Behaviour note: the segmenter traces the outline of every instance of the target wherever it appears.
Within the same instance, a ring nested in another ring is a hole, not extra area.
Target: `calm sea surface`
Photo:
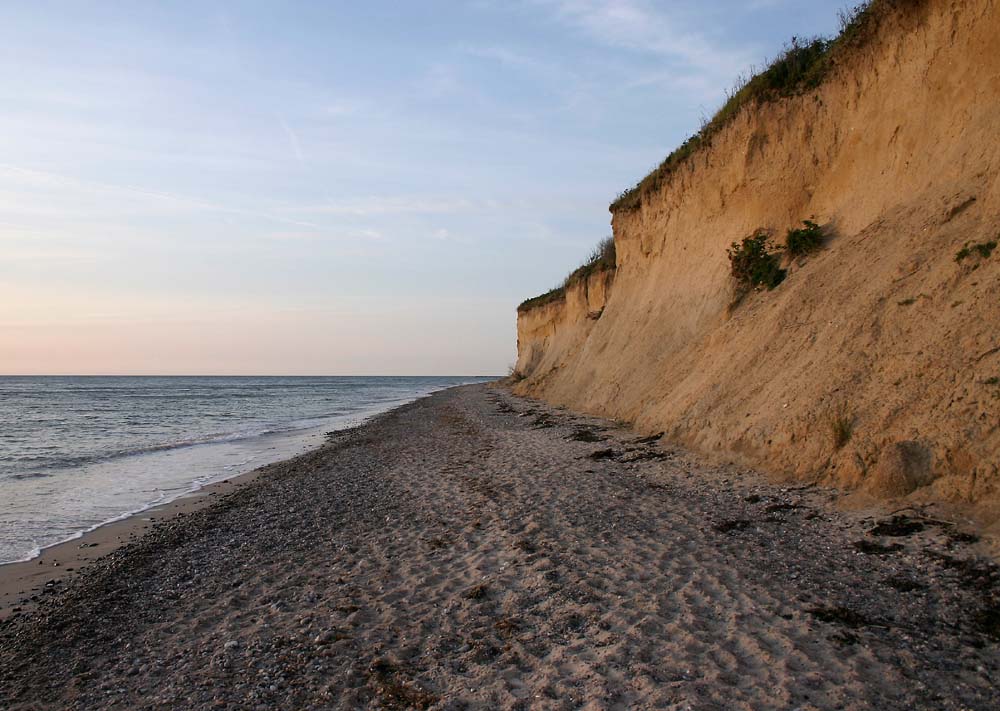
[[[366,418],[440,389],[490,378],[421,377],[0,377],[0,563],[36,557],[43,548],[79,535],[102,524],[184,495],[205,485],[293,455],[321,443],[325,432],[357,424]]]

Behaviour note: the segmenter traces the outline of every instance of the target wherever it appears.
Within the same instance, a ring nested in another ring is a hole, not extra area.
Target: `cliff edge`
[[[842,52],[819,85],[778,100],[747,105],[670,170],[669,175],[612,207],[616,264],[568,287],[562,298],[519,310],[515,392],[591,413],[622,419],[705,453],[737,460],[783,476],[889,497],[970,502],[995,520],[1000,519],[1000,248],[1000,110],[1000,10],[994,0],[883,2],[869,39]],[[776,288],[741,294],[732,278],[727,247],[764,229],[776,241],[807,218],[823,226],[823,248],[804,257],[782,257],[786,276]]]

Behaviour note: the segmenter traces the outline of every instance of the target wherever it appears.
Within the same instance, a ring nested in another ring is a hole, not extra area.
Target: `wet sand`
[[[27,613],[34,609],[42,596],[52,594],[71,577],[102,557],[142,535],[146,531],[169,518],[194,512],[213,503],[214,497],[226,494],[253,481],[260,474],[258,469],[227,480],[211,484],[166,504],[159,505],[87,532],[80,537],[45,548],[38,557],[24,562],[0,565],[0,621],[16,613]]]
[[[253,478],[199,499],[177,515],[98,529],[105,542],[73,556],[118,546],[79,570],[80,561],[58,562],[78,569],[0,625],[0,709],[316,708],[797,709],[993,709],[1000,703],[1000,575],[971,534],[939,511],[840,511],[836,491],[776,485],[743,468],[710,464],[606,421],[557,410],[481,385],[446,390],[332,437],[321,449],[261,469]]]

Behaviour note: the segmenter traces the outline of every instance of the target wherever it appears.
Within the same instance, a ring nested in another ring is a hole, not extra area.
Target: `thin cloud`
[[[336,101],[325,105],[322,110],[323,116],[329,118],[341,118],[353,115],[360,111],[360,103],[352,101]]]
[[[304,164],[305,160],[300,141],[298,135],[288,124],[283,117],[279,117],[279,122],[287,137],[293,153],[299,163]]]
[[[87,263],[92,264],[107,261],[106,256],[96,253],[92,250],[75,249],[64,247],[24,247],[5,245],[3,260],[9,264],[40,264],[63,263],[76,264]],[[0,232],[0,237],[6,236]]]
[[[717,75],[732,75],[748,64],[749,56],[746,51],[735,51],[722,47],[688,27],[681,26],[671,14],[640,0],[533,0],[538,4],[550,8],[558,20],[587,35],[597,42],[613,47],[654,54],[677,61],[693,69]]]
[[[687,74],[675,71],[661,71],[642,74],[626,82],[625,87],[629,89],[641,89],[654,86],[668,88],[673,91],[688,94],[699,100],[710,100],[717,97],[719,88],[719,82],[706,76]]]
[[[551,83],[560,82],[579,83],[580,77],[570,69],[552,62],[543,60],[522,50],[500,45],[492,45],[484,46],[465,44],[460,44],[457,49],[467,55],[484,61],[496,63],[506,68],[527,72],[534,77],[549,81]]]
[[[418,80],[415,87],[418,93],[426,98],[433,99],[440,99],[460,92],[462,87],[456,67],[446,64],[438,63],[431,66],[422,78]]]
[[[312,231],[278,231],[266,233],[262,236],[267,240],[280,241],[304,241],[313,242],[336,241],[379,241],[384,239],[384,235],[378,230],[367,228],[360,229],[343,229],[327,230],[322,232]]]
[[[496,62],[508,66],[532,69],[537,69],[541,65],[537,60],[521,52],[500,46],[476,46],[464,44],[460,46],[461,51],[471,56]]]
[[[13,179],[21,186],[33,186],[38,188],[67,190],[75,193],[86,192],[114,197],[146,199],[155,202],[164,202],[187,208],[260,219],[312,229],[322,229],[319,225],[311,222],[280,216],[265,212],[229,206],[179,194],[151,190],[138,186],[113,184],[96,181],[87,181],[51,172],[23,168],[7,164],[0,164],[0,179],[7,178]]]
[[[332,202],[310,206],[297,206],[293,208],[295,212],[311,214],[347,215],[363,217],[377,215],[402,214],[448,214],[472,211],[478,206],[471,201],[462,199],[430,198],[415,196],[393,197],[372,197],[351,201]]]

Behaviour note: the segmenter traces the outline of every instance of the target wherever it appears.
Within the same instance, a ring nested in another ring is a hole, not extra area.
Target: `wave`
[[[159,506],[168,504],[182,497],[195,493],[207,484],[203,482],[198,482],[189,489],[179,492],[174,495],[168,495],[161,493],[160,497],[152,502],[144,504],[134,509],[109,518],[87,528],[76,531],[64,537],[41,546],[37,541],[33,541],[33,548],[21,558],[9,560],[0,560],[0,565],[4,565],[31,561],[41,556],[44,551],[71,541],[80,539],[85,535],[107,525],[121,521]]]
[[[3,465],[7,470],[20,469],[0,478],[14,480],[34,479],[50,477],[66,471],[84,466],[159,453],[196,447],[245,441],[267,436],[289,434],[326,425],[337,419],[351,417],[364,418],[393,406],[403,404],[419,396],[412,393],[385,398],[369,398],[361,405],[355,408],[332,410],[281,423],[263,423],[253,427],[233,431],[212,433],[170,441],[105,452],[65,456],[57,458],[42,456],[24,456]]]
[[[17,480],[49,477],[66,470],[93,464],[152,454],[201,446],[221,444],[244,441],[272,435],[288,434],[317,427],[335,418],[357,414],[351,412],[337,411],[331,413],[280,424],[274,423],[230,432],[214,433],[156,444],[145,445],[103,453],[93,453],[74,456],[65,456],[55,460],[41,456],[20,458],[13,466],[35,463],[33,467],[10,475],[6,478]]]

